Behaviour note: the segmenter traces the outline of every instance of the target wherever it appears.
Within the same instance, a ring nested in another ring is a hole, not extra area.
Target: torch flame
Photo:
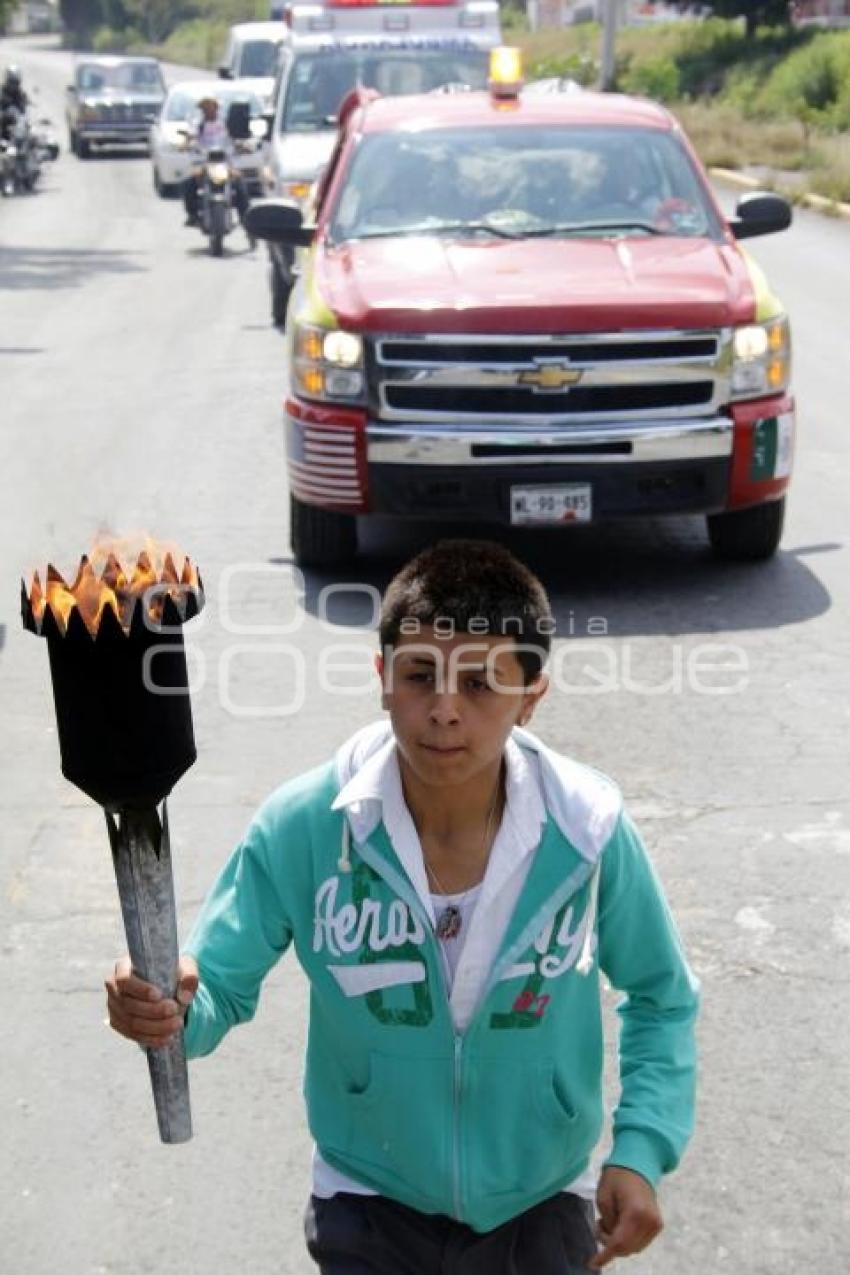
[[[61,575],[52,564],[48,564],[47,573],[47,581],[46,600],[63,632],[65,631],[70,614],[76,604],[76,599]]]
[[[76,607],[91,636],[97,635],[105,609],[110,608],[128,633],[137,602],[144,598],[148,616],[156,623],[161,623],[166,597],[170,597],[184,615],[189,592],[200,594],[201,588],[197,569],[186,556],[183,560],[182,572],[178,573],[175,563],[181,556],[173,546],[159,544],[148,537],[142,550],[138,553],[132,575],[128,577],[121,560],[131,560],[127,542],[100,542],[81,559],[75,580],[70,587],[54,565],[48,564],[45,590],[37,571],[33,574],[29,597],[32,614],[39,627],[48,606],[62,633],[66,632],[72,612]]]
[[[79,611],[90,633],[94,636],[99,628],[105,606],[111,606],[116,615],[120,617],[118,599],[114,591],[102,580],[97,580],[88,557],[83,555],[77,577],[70,591],[75,599]]]

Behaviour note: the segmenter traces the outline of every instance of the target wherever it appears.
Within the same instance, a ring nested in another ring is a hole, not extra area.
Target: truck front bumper
[[[149,146],[150,138],[150,122],[142,124],[124,127],[106,124],[80,124],[77,129],[78,136],[85,141],[98,144],[123,145],[144,145]]]
[[[371,511],[415,517],[449,516],[453,518],[509,523],[512,486],[589,484],[593,494],[593,519],[615,516],[715,511],[725,507],[729,487],[733,441],[733,422],[725,417],[641,425],[628,424],[582,425],[568,431],[520,428],[474,429],[456,425],[418,425],[413,429],[370,422],[365,433]]]
[[[608,517],[719,512],[779,498],[788,486],[793,455],[794,403],[789,397],[734,404],[730,415],[657,422],[578,423],[568,428],[448,423],[391,424],[372,419],[362,410],[288,400],[285,408],[290,488],[300,501],[339,511],[510,523],[513,487],[584,485],[591,489],[592,521]]]

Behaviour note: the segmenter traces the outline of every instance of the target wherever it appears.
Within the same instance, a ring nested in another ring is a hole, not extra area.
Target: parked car
[[[154,189],[164,198],[178,194],[192,166],[192,156],[186,145],[186,131],[197,118],[201,97],[216,97],[222,116],[226,122],[233,103],[247,103],[251,114],[250,139],[239,139],[253,144],[236,146],[231,162],[247,185],[249,195],[258,197],[262,192],[262,174],[267,126],[263,114],[263,83],[252,78],[232,81],[204,80],[181,82],[171,88],[161,110],[150,129],[150,148]]]
[[[524,95],[510,58],[494,62],[491,92],[372,100],[358,93],[343,107],[339,139],[314,195],[315,225],[292,201],[262,201],[247,214],[250,233],[304,252],[287,318],[290,378],[285,414],[294,555],[302,565],[336,565],[356,552],[356,516],[377,514],[533,527],[558,527],[622,516],[704,515],[712,548],[720,557],[749,560],[769,557],[779,545],[793,456],[796,408],[790,392],[789,317],[739,240],[788,227],[791,207],[775,194],[743,195],[733,218],[726,220],[692,147],[672,114],[650,101],[594,92]]]
[[[89,158],[92,145],[148,145],[151,123],[160,111],[166,95],[166,88],[160,65],[155,59],[139,57],[85,56],[75,66],[73,83],[66,90],[66,118],[70,149],[81,159]]]

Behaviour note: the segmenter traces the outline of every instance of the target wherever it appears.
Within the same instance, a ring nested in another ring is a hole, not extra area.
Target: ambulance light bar
[[[457,4],[457,0],[327,0],[327,8],[376,8],[435,7],[453,7]]]
[[[329,14],[324,5],[308,4],[287,5],[283,12],[282,21],[291,28],[295,28],[297,24],[303,29],[313,32],[322,32],[334,30],[336,24],[333,15]]]

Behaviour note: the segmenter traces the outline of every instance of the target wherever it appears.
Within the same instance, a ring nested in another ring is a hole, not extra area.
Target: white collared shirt
[[[523,887],[547,819],[538,755],[523,749],[511,738],[505,745],[505,807],[454,974],[447,973],[450,1007],[456,1031],[462,1032],[472,1018]],[[332,809],[345,809],[355,842],[364,842],[382,821],[394,849],[431,922],[437,924],[418,833],[404,798],[395,739],[392,734],[363,764],[339,792]],[[370,1194],[374,1192],[331,1168],[315,1149],[313,1163],[313,1194],[323,1199],[339,1193]],[[596,1175],[589,1170],[564,1190],[591,1199],[595,1198]]]

